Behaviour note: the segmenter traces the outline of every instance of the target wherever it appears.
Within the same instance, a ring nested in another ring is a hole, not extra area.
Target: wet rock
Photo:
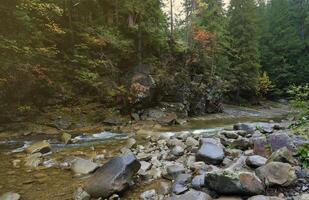
[[[171,153],[175,156],[180,156],[184,155],[184,149],[183,148],[179,146],[175,146],[172,150]]]
[[[270,162],[282,162],[286,163],[295,164],[296,162],[291,152],[287,147],[284,147],[278,150],[273,153],[272,153],[267,162],[269,163]]]
[[[127,148],[130,148],[128,149],[136,147],[136,143],[137,143],[135,139],[133,138],[129,138],[127,142]]]
[[[266,186],[280,185],[281,186],[288,186],[295,182],[296,178],[297,179],[296,175],[295,170],[292,166],[286,163],[276,162],[271,162],[269,163],[256,169],[256,173],[259,178],[264,182]]]
[[[21,160],[20,159],[16,159],[12,161],[14,168],[20,168],[20,167]]]
[[[65,144],[69,144],[71,142],[72,136],[71,134],[64,132],[61,136],[61,141]]]
[[[35,154],[28,155],[25,159],[25,166],[33,168],[37,168],[42,162],[42,153],[33,153]]]
[[[90,160],[88,160],[80,158],[75,158],[72,163],[71,170],[77,175],[85,175],[90,173],[97,169],[99,167],[98,164],[95,163]]]
[[[235,124],[233,128],[235,129],[233,130],[241,130],[246,131],[247,134],[253,134],[255,130],[255,126],[254,128],[252,125],[241,123],[237,123],[239,124]]]
[[[249,156],[246,160],[246,164],[251,167],[256,168],[260,167],[266,164],[267,160],[267,159],[261,156],[257,155],[252,155],[254,156]]]
[[[203,138],[201,142],[202,143],[196,155],[196,160],[199,161],[204,161],[205,163],[214,164],[219,164],[223,161],[224,157],[224,153],[223,149],[222,144],[213,139],[205,138]]]
[[[172,189],[173,193],[178,194],[176,195],[181,194],[183,193],[189,189],[188,185],[191,181],[192,179],[192,175],[188,174],[179,174],[176,179],[172,187]]]
[[[255,155],[259,155],[267,158],[271,153],[271,150],[266,137],[264,136],[260,137],[258,137],[253,139],[253,150]]]
[[[226,137],[226,138],[231,139],[237,139],[239,136],[237,131],[224,131],[220,133]]]
[[[39,152],[43,154],[47,153],[51,151],[51,147],[49,143],[45,140],[38,142],[33,144],[29,146],[25,149],[27,153],[32,154]]]
[[[165,200],[212,200],[212,198],[207,194],[203,192],[194,190],[191,190],[186,193],[181,195],[177,195],[166,198]]]
[[[104,120],[103,119],[103,123],[110,126],[119,126],[123,124],[123,122],[117,119],[114,119],[108,118]]]
[[[100,198],[98,197],[106,198],[115,193],[120,192],[127,188],[132,179],[136,174],[139,170],[141,165],[134,155],[123,155],[114,158],[98,169],[95,172],[86,182],[84,186],[85,191],[93,198]]]
[[[8,192],[6,193],[5,193],[0,196],[0,200],[19,200],[21,197],[18,193]]]
[[[143,192],[140,196],[141,199],[144,200],[155,200],[157,199],[157,195],[155,190],[153,189],[151,190],[150,190]]]
[[[208,186],[220,194],[227,194],[231,195],[235,194],[240,195],[240,194],[245,195],[264,194],[264,186],[262,182],[255,174],[248,172],[233,172],[229,170],[219,170],[221,171],[217,171],[211,172],[206,174],[206,181]]]
[[[295,147],[293,143],[293,140],[287,135],[289,134],[283,133],[276,133],[269,135],[268,140],[268,141],[271,148],[272,152],[274,152],[284,147],[286,147],[291,151],[295,151]]]
[[[261,195],[258,195],[248,198],[248,200],[283,200],[285,199],[273,196],[267,196]]]
[[[74,192],[74,200],[90,200],[90,198],[91,198],[89,194],[80,187]]]
[[[171,165],[167,166],[166,171],[167,173],[166,178],[171,180],[175,180],[178,175],[181,174],[185,173],[185,169],[183,165],[181,164],[173,164],[175,165]]]

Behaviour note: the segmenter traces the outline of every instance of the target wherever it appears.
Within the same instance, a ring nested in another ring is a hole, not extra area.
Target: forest
[[[0,8],[1,22],[0,30],[1,66],[0,90],[1,108],[6,115],[32,109],[39,109],[47,105],[81,103],[86,98],[86,102],[99,102],[108,107],[125,107],[125,112],[140,106],[135,104],[148,104],[143,106],[151,106],[161,101],[177,101],[181,99],[173,88],[179,88],[189,95],[181,103],[187,102],[188,111],[193,115],[220,111],[220,102],[249,103],[257,103],[262,98],[278,99],[288,97],[289,86],[305,86],[309,80],[309,25],[308,0],[287,0],[255,1],[235,0],[226,8],[221,0],[184,1],[184,10],[180,19],[173,15],[173,2],[167,4],[169,12],[163,12],[163,3],[158,0],[146,0],[142,3],[138,0],[117,1],[99,0],[68,0],[62,1],[50,0],[46,1],[36,0],[2,0]],[[155,83],[154,89],[147,80],[135,80],[141,87],[133,87],[128,81],[136,70],[147,71]],[[145,90],[149,89],[146,100],[135,99],[138,92]],[[205,108],[196,108],[203,104]]]
[[[0,0],[0,195],[0,200],[70,199],[79,200],[230,200],[308,200],[309,194],[309,0]]]

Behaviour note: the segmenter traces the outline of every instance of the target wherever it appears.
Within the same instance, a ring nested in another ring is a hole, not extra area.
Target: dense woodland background
[[[107,107],[116,107],[124,112],[157,105],[161,102],[179,102],[187,108],[189,115],[196,115],[220,111],[221,102],[256,103],[263,98],[274,98],[288,97],[288,89],[292,86],[306,85],[309,81],[309,0],[271,0],[267,2],[260,0],[231,0],[228,10],[224,10],[222,0],[185,0],[185,20],[178,20],[172,17],[173,0],[169,6],[170,14],[164,14],[161,0],[4,0],[0,1],[0,105],[3,115],[10,113],[20,113],[53,105],[75,105],[98,101]],[[141,93],[147,97],[147,103],[140,101]],[[147,78],[131,75],[137,72],[144,74]]]

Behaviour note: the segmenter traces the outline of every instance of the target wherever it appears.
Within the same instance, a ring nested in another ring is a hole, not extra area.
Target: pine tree
[[[229,32],[231,39],[231,64],[230,68],[231,78],[231,91],[235,93],[236,99],[239,99],[239,97],[249,97],[256,94],[258,84],[260,63],[259,57],[258,46],[257,13],[257,8],[254,0],[231,0],[231,2],[228,15],[229,15]]]
[[[209,47],[205,57],[206,73],[207,74],[212,76],[217,75],[224,77],[226,70],[225,70],[229,63],[227,55],[227,50],[229,47],[227,29],[226,31],[227,25],[227,21],[225,16],[225,12],[223,6],[222,0],[204,0],[203,2],[208,6],[201,7],[198,13],[197,21],[197,25],[205,31],[209,33]]]

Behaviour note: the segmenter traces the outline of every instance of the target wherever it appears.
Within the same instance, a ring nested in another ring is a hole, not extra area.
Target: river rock
[[[214,171],[206,174],[206,181],[208,186],[220,194],[225,194],[234,195],[232,194],[241,195],[239,194],[246,195],[263,194],[265,190],[262,182],[255,174],[248,172],[235,172],[228,170],[220,170],[218,171]]]
[[[251,167],[256,168],[260,167],[266,164],[267,160],[267,159],[261,156],[257,155],[252,155],[254,156],[249,156],[246,160],[246,164]]]
[[[29,146],[25,149],[27,153],[32,154],[39,152],[43,154],[47,153],[51,151],[51,147],[49,143],[45,140],[42,141],[38,142],[37,142]]]
[[[140,196],[141,200],[155,200],[157,199],[157,195],[155,190],[153,189],[151,190],[150,190],[143,192]]]
[[[271,154],[271,150],[266,137],[264,136],[260,136],[262,137],[257,137],[253,139],[253,150],[255,155],[259,155],[267,158]]]
[[[252,146],[252,142],[247,138],[243,137],[240,137],[236,139],[230,139],[224,140],[224,143],[223,144],[227,146],[231,146],[230,147],[242,150],[246,150]]]
[[[174,146],[179,146],[183,148],[184,150],[186,147],[186,145],[180,140],[176,138],[172,138],[172,139],[167,140],[167,146],[171,148],[176,147]]]
[[[188,190],[189,188],[188,189],[188,184],[190,183],[192,179],[192,175],[190,174],[179,174],[175,180],[174,185],[173,183],[172,189],[173,193],[178,194],[176,195],[181,194]]]
[[[283,133],[276,133],[269,135],[268,140],[269,144],[271,148],[272,152],[274,152],[284,147],[286,147],[291,151],[295,151],[295,147],[293,143],[293,141],[286,133],[282,132]]]
[[[28,155],[25,159],[25,166],[29,167],[34,168],[38,167],[42,162],[42,153],[36,153]]]
[[[147,173],[148,177],[151,179],[158,179],[162,177],[162,170],[160,168],[152,167]]]
[[[249,200],[285,200],[283,199],[278,197],[272,196],[257,195],[249,198],[247,199]]]
[[[180,156],[184,155],[184,149],[180,146],[176,146],[172,149],[171,153],[175,156]]]
[[[221,143],[213,139],[205,138],[204,137],[201,141],[201,145],[196,155],[196,160],[199,161],[204,161],[205,163],[214,164],[219,164],[223,161],[224,157],[224,153],[223,148]]]
[[[237,139],[239,136],[237,131],[224,131],[220,133],[226,137],[226,138],[231,139]]]
[[[280,185],[281,186],[288,186],[295,182],[296,178],[297,179],[296,175],[295,170],[290,164],[278,162],[271,162],[269,163],[256,169],[256,173],[259,178],[264,182],[266,186]]]
[[[72,136],[71,134],[64,132],[61,136],[61,141],[65,144],[67,144],[71,142]]]
[[[181,195],[177,195],[166,198],[165,200],[212,200],[212,198],[206,193],[199,191],[193,190],[191,190],[186,193]]]
[[[205,175],[203,174],[204,175],[199,175],[195,176],[192,180],[192,183],[191,184],[193,188],[199,190],[203,187],[205,186]]]
[[[74,192],[74,200],[90,200],[90,198],[91,198],[89,194],[80,187]]]
[[[21,197],[18,193],[8,192],[6,193],[5,193],[0,196],[0,200],[19,200]]]
[[[188,137],[186,140],[185,144],[189,147],[197,147],[199,144],[199,142],[195,139],[192,137]]]
[[[247,134],[253,134],[255,130],[255,129],[256,128],[249,124],[239,123],[237,124],[236,124],[233,126],[234,130],[241,130],[246,131]]]
[[[139,172],[138,170],[138,174],[142,175],[146,175],[146,172],[151,168],[152,164],[148,162],[142,161],[140,161],[141,166]]]
[[[267,162],[269,163],[270,162],[282,162],[286,163],[295,164],[296,162],[291,152],[287,147],[284,147],[272,153]]]
[[[127,188],[132,179],[140,169],[141,165],[134,155],[123,155],[114,158],[95,171],[95,173],[90,177],[89,177],[84,186],[85,191],[93,198],[100,198],[98,197],[106,198],[115,193],[120,192]]]
[[[175,180],[178,175],[181,174],[185,173],[185,169],[183,165],[179,163],[177,164],[167,166],[166,171],[167,173],[166,178],[167,178],[171,180]]]
[[[138,153],[136,157],[139,159],[137,160],[146,161],[150,161],[152,159],[152,155],[151,154],[147,154],[143,152],[139,153]]]
[[[72,163],[71,168],[72,171],[77,175],[85,175],[90,173],[97,169],[99,166],[99,165],[95,163],[90,160],[88,160],[80,158],[75,158]]]

